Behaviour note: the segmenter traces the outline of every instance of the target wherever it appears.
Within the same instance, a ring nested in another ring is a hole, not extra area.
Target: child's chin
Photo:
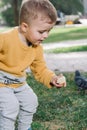
[[[35,44],[37,46],[41,44],[41,42],[39,42]]]

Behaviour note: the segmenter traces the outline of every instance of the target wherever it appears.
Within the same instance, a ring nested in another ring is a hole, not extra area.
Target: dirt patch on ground
[[[59,123],[59,125],[53,122],[44,122],[44,126],[50,130],[58,130],[60,127],[61,130],[65,130],[65,129],[62,124],[60,125]]]

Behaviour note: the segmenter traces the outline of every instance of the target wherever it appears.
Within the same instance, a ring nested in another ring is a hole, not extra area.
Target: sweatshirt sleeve
[[[33,62],[30,67],[37,81],[41,82],[42,83],[48,87],[49,88],[53,87],[50,85],[51,78],[55,75],[55,73],[47,68],[43,53],[43,49],[42,46],[38,46],[40,47],[37,47],[35,53],[36,51],[36,57],[34,61]]]
[[[3,38],[1,34],[0,35],[0,51],[1,53],[3,42]]]

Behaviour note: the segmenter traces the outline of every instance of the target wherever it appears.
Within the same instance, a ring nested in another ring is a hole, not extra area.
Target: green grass
[[[61,28],[57,27],[54,27],[51,31],[48,38],[43,42],[47,44],[49,43],[58,42],[64,41],[73,40],[87,39],[87,35],[86,37],[87,31],[87,26],[83,27],[69,27],[71,28],[67,27],[59,27]],[[73,46],[75,47],[71,46],[73,47],[65,47],[53,49],[46,50],[45,52],[50,53],[61,53],[76,52],[87,51],[87,46]]]
[[[57,53],[55,54],[59,53],[63,53],[74,52],[78,52],[87,51],[87,46],[76,46],[72,47],[67,47],[63,48],[65,47],[61,48],[51,49],[44,51],[47,53]]]
[[[10,27],[0,27],[0,33],[8,30],[12,28]]]
[[[45,43],[50,43],[63,41],[70,40],[86,39],[87,39],[87,26],[83,27],[54,27],[51,31],[48,38],[43,42]]]
[[[31,74],[30,77],[28,77],[27,81],[29,84],[33,89],[36,94],[37,94],[39,102],[39,106],[37,112],[34,116],[34,120],[32,126],[33,130],[87,130],[87,96],[86,92],[79,92],[76,85],[75,86],[74,79],[74,73],[64,73],[65,77],[66,75],[67,82],[67,86],[68,87],[59,89],[55,88],[49,89],[45,87],[45,86],[41,84],[36,81],[35,80]],[[87,73],[82,74],[86,76],[87,76]],[[59,73],[57,72],[56,72],[57,74]]]

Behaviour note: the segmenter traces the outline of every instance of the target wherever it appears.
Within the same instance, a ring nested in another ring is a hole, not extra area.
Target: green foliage
[[[79,1],[81,0],[66,0],[68,1],[62,0],[50,0],[54,5],[56,8],[56,9],[61,11],[65,13],[66,14],[77,14],[78,11],[83,12],[83,6],[81,2]],[[5,9],[3,13],[2,11],[2,15],[6,21],[8,25],[12,26],[16,25],[15,20],[15,15],[17,15],[14,10],[14,6],[18,1],[18,7],[15,8],[18,9],[18,13],[19,11],[20,5],[22,0],[17,0],[17,2],[14,1],[16,0],[2,0],[0,3],[1,6],[3,7],[9,5],[7,4],[11,5],[11,7],[6,9],[6,11]],[[8,19],[9,17],[9,21]]]
[[[83,6],[80,0],[65,0],[67,1],[63,0],[50,0],[54,5],[56,8],[56,9],[61,11],[65,13],[66,14],[78,14],[76,13],[80,11],[81,12],[83,12]]]
[[[15,24],[13,12],[12,7],[9,8],[5,11],[2,12],[2,15],[4,19],[8,25],[9,26],[14,26]]]
[[[55,128],[55,130],[86,130],[87,128],[87,117],[86,112],[87,114],[87,95],[85,91],[85,93],[81,92],[78,91],[77,87],[74,82],[74,73],[64,73],[65,77],[66,75],[67,82],[67,86],[68,87],[59,89],[55,88],[49,89],[47,88],[43,85],[39,83],[34,79],[32,75],[29,76],[27,80],[29,85],[32,86],[33,89],[38,96],[39,102],[39,106],[37,112],[34,116],[34,121],[32,125],[33,130],[53,130],[51,127]],[[87,73],[84,75],[87,76]],[[57,74],[59,73],[57,72],[56,72]],[[52,127],[51,125],[52,123]]]
[[[15,20],[16,18],[15,17],[18,17],[19,13],[18,15],[19,11],[19,8],[22,0],[18,0],[18,7],[15,6],[16,8],[17,11],[18,9],[17,15],[14,9],[14,6],[16,3],[14,3],[14,0],[5,0],[3,1],[2,2],[2,6],[5,7],[6,7],[6,9],[2,11],[2,15],[8,26],[13,26],[17,25],[17,22],[19,22]],[[8,5],[9,5],[9,6],[8,7]],[[17,18],[17,19],[18,19],[19,18]]]

